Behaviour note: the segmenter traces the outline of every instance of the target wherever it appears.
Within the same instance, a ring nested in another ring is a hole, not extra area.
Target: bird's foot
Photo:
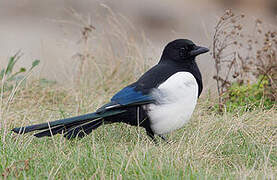
[[[168,144],[170,144],[167,138],[163,135],[157,135]]]

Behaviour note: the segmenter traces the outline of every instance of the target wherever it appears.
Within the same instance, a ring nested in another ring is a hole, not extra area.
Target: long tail
[[[108,117],[123,113],[126,110],[111,110],[100,114],[98,113],[92,113],[74,117],[62,119],[46,123],[43,123],[29,126],[16,128],[12,129],[15,133],[22,134],[28,133],[34,131],[39,131],[38,133],[34,134],[34,136],[39,137],[50,136],[63,133],[65,138],[69,139],[79,137],[81,138],[93,131],[92,130],[97,128],[103,124],[103,118]]]

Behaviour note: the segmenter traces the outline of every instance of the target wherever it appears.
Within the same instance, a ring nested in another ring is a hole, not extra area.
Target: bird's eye
[[[187,52],[188,52],[187,48],[182,47],[181,49],[180,47],[179,53],[180,57],[186,57],[187,56]]]

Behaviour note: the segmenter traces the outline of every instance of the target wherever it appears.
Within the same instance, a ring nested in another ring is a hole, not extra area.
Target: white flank
[[[197,102],[198,96],[198,85],[196,80],[192,74],[188,72],[178,72],[170,77],[163,83],[154,91],[152,92],[153,96],[157,98],[158,104],[150,104],[145,106],[145,110],[146,109],[150,118],[151,127],[155,134],[162,135],[183,127],[185,123],[189,120],[193,112]]]

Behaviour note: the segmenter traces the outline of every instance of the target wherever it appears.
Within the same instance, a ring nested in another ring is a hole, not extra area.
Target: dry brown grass
[[[45,84],[38,80],[30,80],[25,86],[18,90],[1,113],[1,123],[5,120],[6,126],[0,130],[0,173],[4,179],[11,178],[20,178],[79,179],[83,178],[112,179],[175,179],[179,178],[192,179],[203,179],[228,178],[241,179],[249,178],[258,179],[275,179],[277,170],[277,138],[276,109],[266,110],[257,109],[251,112],[239,113],[230,113],[224,112],[220,115],[215,112],[210,111],[208,107],[213,104],[213,100],[208,97],[202,97],[191,120],[184,128],[169,135],[170,144],[162,143],[155,145],[149,140],[143,129],[120,124],[114,124],[102,126],[83,139],[75,141],[68,141],[60,135],[48,138],[37,139],[30,135],[15,135],[10,131],[13,127],[47,121],[92,112],[106,101],[117,91],[134,80],[148,68],[150,63],[144,54],[143,48],[137,45],[124,29],[122,23],[127,22],[121,17],[111,12],[110,23],[114,30],[105,41],[97,41],[99,49],[91,47],[94,38],[97,34],[93,28],[84,33],[85,29],[92,24],[85,25],[81,32],[88,39],[79,46],[83,46],[76,57],[80,58],[74,73],[78,74],[77,78],[72,85],[50,84]],[[109,38],[117,39],[118,45],[108,42]],[[7,102],[9,92],[3,97],[2,102]]]
[[[239,14],[235,13],[231,10],[227,10],[219,19],[214,31],[212,53],[215,64],[216,74],[213,78],[216,80],[219,99],[219,103],[222,107],[226,100],[223,95],[231,86],[235,82],[241,85],[246,85],[260,80],[267,79],[269,83],[265,90],[265,95],[269,97],[273,101],[277,101],[277,59],[276,55],[277,51],[277,28],[275,25],[271,25],[264,23],[260,19],[256,19],[255,21],[243,14]]]
[[[8,125],[5,141],[1,141],[1,170],[5,177],[53,177],[58,178],[62,177],[73,178],[87,177],[118,178],[175,178],[179,177],[194,178],[234,178],[238,179],[245,178],[264,178],[275,179],[277,170],[277,125],[276,121],[277,115],[275,108],[267,111],[257,109],[251,112],[242,113],[224,113],[220,115],[207,109],[212,100],[206,98],[201,99],[191,121],[182,129],[169,135],[170,144],[162,143],[157,146],[150,142],[143,129],[120,124],[114,124],[101,127],[85,138],[78,141],[67,141],[61,135],[50,138],[36,139],[29,135],[22,136],[13,134],[8,130],[15,126],[48,121],[60,118],[91,112],[98,107],[103,98],[95,93],[87,93],[73,89],[63,88],[59,85],[54,85],[50,87],[42,87],[37,81],[29,84],[26,88],[19,91],[10,106],[10,110],[5,115]],[[28,169],[24,165],[24,161],[28,161]],[[97,92],[97,89],[91,88],[91,92]],[[1,130],[2,139],[4,134]]]

